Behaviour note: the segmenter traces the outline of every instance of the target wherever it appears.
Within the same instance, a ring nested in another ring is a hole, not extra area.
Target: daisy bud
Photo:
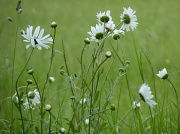
[[[75,96],[72,96],[69,98],[73,100],[77,98]]]
[[[52,28],[56,28],[57,27],[57,23],[53,21],[51,24],[51,26]]]
[[[11,22],[14,20],[10,17],[7,17],[7,20]]]
[[[118,34],[114,34],[116,35],[113,35],[114,40],[116,40],[120,39],[120,35]]]
[[[60,128],[60,132],[61,134],[65,134],[65,130],[66,132],[65,128]]]
[[[110,58],[112,55],[113,54],[109,51],[107,51],[105,55],[107,57],[105,58]]]
[[[28,98],[30,99],[34,99],[35,95],[35,93],[31,91],[28,93]]]
[[[45,107],[46,112],[47,111],[50,111],[52,109],[51,105],[47,104]]]
[[[130,64],[130,61],[126,61],[125,63],[127,68]]]
[[[28,79],[27,82],[28,84],[32,84],[32,80]]]
[[[20,9],[18,11],[20,15],[22,13],[22,9]]]
[[[65,71],[64,70],[60,70],[60,74],[63,75],[64,75]]]
[[[34,73],[33,69],[29,69],[31,70],[28,70],[28,74],[31,75]]]
[[[89,38],[85,38],[84,40],[85,44],[90,44],[90,42]]]
[[[55,81],[55,78],[53,77],[49,77],[49,82],[51,83]]]
[[[116,108],[114,104],[112,104],[111,107],[111,111],[115,111]]]

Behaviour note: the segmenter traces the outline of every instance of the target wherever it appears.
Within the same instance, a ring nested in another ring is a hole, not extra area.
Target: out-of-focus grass
[[[15,45],[16,33],[17,35],[17,43],[15,65],[15,74],[14,78],[16,78],[24,65],[30,51],[30,49],[25,50],[25,44],[20,34],[21,29],[25,30],[28,25],[32,25],[35,27],[38,25],[45,29],[45,33],[49,33],[53,34],[53,30],[50,26],[52,21],[56,21],[58,24],[57,33],[55,43],[55,48],[60,51],[62,51],[62,38],[66,49],[67,60],[68,66],[69,64],[70,74],[79,73],[79,65],[77,57],[79,57],[83,44],[83,39],[88,36],[87,32],[90,31],[90,26],[93,26],[97,23],[95,14],[99,11],[110,10],[114,21],[117,25],[120,19],[119,17],[123,10],[123,7],[130,7],[135,10],[136,10],[139,24],[136,30],[133,32],[126,33],[125,37],[122,36],[120,41],[125,55],[125,59],[130,61],[131,64],[128,70],[130,89],[131,87],[133,94],[137,92],[139,87],[142,83],[138,68],[133,45],[133,36],[137,46],[141,45],[145,50],[151,60],[155,73],[165,67],[167,68],[170,74],[170,79],[174,82],[175,86],[179,87],[179,78],[180,74],[179,70],[180,64],[178,61],[180,51],[179,47],[180,37],[179,39],[180,24],[179,26],[180,17],[178,17],[180,1],[176,0],[166,1],[162,0],[156,1],[143,1],[139,0],[135,1],[130,0],[122,1],[116,0],[112,1],[110,0],[98,1],[94,0],[90,1],[86,0],[80,0],[76,1],[72,0],[68,1],[64,0],[55,0],[51,1],[47,0],[35,1],[36,0],[26,1],[22,1],[22,6],[23,12],[19,16],[15,10],[17,1],[7,0],[0,0],[0,7],[1,10],[0,15],[0,73],[0,100],[9,96],[12,87],[11,82],[13,55],[13,50]],[[42,82],[42,78],[46,76],[46,71],[48,67],[43,66],[49,62],[50,53],[44,49],[42,52],[35,51],[31,61],[28,67],[33,67],[37,72],[37,79]],[[55,84],[56,86],[50,88],[48,92],[55,91],[66,85],[67,81],[63,81],[61,76],[59,74],[59,67],[64,64],[63,57],[61,53],[56,53],[54,61],[53,69],[50,73],[58,78]],[[145,73],[145,81],[153,87],[152,74],[150,66],[143,55],[143,54],[138,47],[138,54],[141,53],[143,62],[143,69]],[[160,98],[162,90],[164,90],[163,84],[156,78],[155,80],[158,86],[156,88]],[[27,75],[24,75],[22,80],[20,81],[22,84],[26,82]],[[6,18],[10,16],[13,18],[13,22],[9,22]],[[112,48],[107,42],[106,50],[112,50]],[[121,65],[113,66],[114,70],[118,70]],[[2,112],[4,113],[9,110],[1,108]],[[117,73],[116,71],[110,75],[113,77]],[[124,95],[123,97],[124,102],[128,104]],[[116,41],[111,40],[112,44],[116,44]],[[173,92],[169,94],[172,98],[174,94]],[[64,91],[58,95],[64,95]],[[7,116],[7,114],[0,114],[3,116]],[[94,42],[89,45],[96,45]],[[18,31],[16,31],[17,25],[18,23]],[[3,103],[6,105],[7,101]],[[125,89],[123,92],[127,92]],[[127,111],[126,107],[124,111]]]

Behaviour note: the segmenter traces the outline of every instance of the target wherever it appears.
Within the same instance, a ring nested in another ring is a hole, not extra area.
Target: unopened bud
[[[56,28],[57,27],[57,23],[53,21],[51,24],[51,26],[52,28]]]
[[[60,132],[61,134],[65,134],[65,130],[66,132],[65,128],[60,128]]]
[[[64,75],[65,71],[64,70],[60,70],[60,74],[63,75]]]
[[[105,55],[108,59],[109,58],[112,56],[112,53],[109,51],[107,51]]]
[[[45,107],[46,112],[47,111],[50,111],[52,109],[51,105],[47,104]]]
[[[85,38],[84,40],[85,44],[90,44],[90,42],[89,38]]]
[[[32,84],[32,80],[28,79],[27,82],[28,84]]]
[[[28,98],[33,99],[34,99],[35,95],[35,93],[31,91],[28,93]]]
[[[28,74],[31,75],[34,73],[33,69],[29,69],[31,70],[28,70]]]
[[[115,111],[116,108],[114,104],[111,105],[111,110],[114,111]]]
[[[51,83],[55,81],[55,78],[53,77],[49,77],[49,82]]]
[[[7,17],[7,20],[11,22],[14,20],[10,17]]]

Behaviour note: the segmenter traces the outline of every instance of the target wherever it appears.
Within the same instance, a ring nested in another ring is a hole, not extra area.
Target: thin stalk
[[[41,96],[40,101],[41,99],[41,106],[40,110],[41,118],[41,133],[43,134],[43,108],[44,104],[43,100],[44,98],[44,91],[48,81],[50,72],[52,67],[53,60],[54,56],[54,48],[55,42],[56,32],[56,28],[54,28],[53,42],[51,52],[50,62],[49,69],[48,69],[46,81],[45,80],[44,86],[42,90]]]
[[[16,92],[17,94],[18,100],[18,104],[19,108],[18,109],[20,113],[20,116],[22,124],[22,130],[23,134],[25,133],[24,124],[23,115],[22,114],[21,103],[20,99],[21,101],[20,95],[18,89],[18,82],[27,65],[29,62],[33,52],[34,48],[33,48],[27,61],[25,65],[19,75],[16,80],[15,87]]]
[[[51,120],[52,116],[51,118],[51,112],[49,110],[49,117],[50,115],[49,120],[49,134],[51,134]]]

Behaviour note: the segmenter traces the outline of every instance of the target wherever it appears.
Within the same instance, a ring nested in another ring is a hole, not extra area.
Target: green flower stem
[[[25,132],[24,126],[24,122],[22,112],[21,106],[21,102],[20,99],[21,101],[20,95],[18,89],[18,82],[27,65],[29,62],[33,52],[34,48],[33,48],[27,61],[25,65],[19,75],[16,80],[15,87],[16,92],[17,94],[18,100],[18,104],[19,108],[18,109],[20,113],[20,116],[22,124],[22,133],[24,134]]]
[[[46,80],[42,89],[41,98],[40,97],[41,103],[40,111],[41,117],[41,134],[43,134],[43,113],[44,101],[43,103],[44,99],[44,91],[48,82],[49,76],[52,66],[54,55],[54,48],[55,42],[56,32],[56,28],[54,28],[53,42],[51,52],[50,62],[49,69],[48,68],[47,76]]]
[[[174,90],[176,96],[177,106],[177,112],[178,120],[177,118],[178,122],[178,124],[177,122],[178,126],[177,131],[178,129],[177,133],[180,133],[180,127],[179,129],[180,119],[180,115],[179,106],[178,95],[175,87],[171,81],[167,78],[168,81],[172,86]]]
[[[32,110],[30,106],[31,106],[30,103],[30,101],[28,97],[28,91],[27,90],[29,86],[29,84],[27,84],[26,89],[26,94],[29,107],[30,115],[30,122],[31,134],[32,132],[32,125],[33,127],[32,123],[33,125],[32,120]]]
[[[52,116],[51,118],[51,112],[49,110],[49,134],[51,134],[51,120]]]

